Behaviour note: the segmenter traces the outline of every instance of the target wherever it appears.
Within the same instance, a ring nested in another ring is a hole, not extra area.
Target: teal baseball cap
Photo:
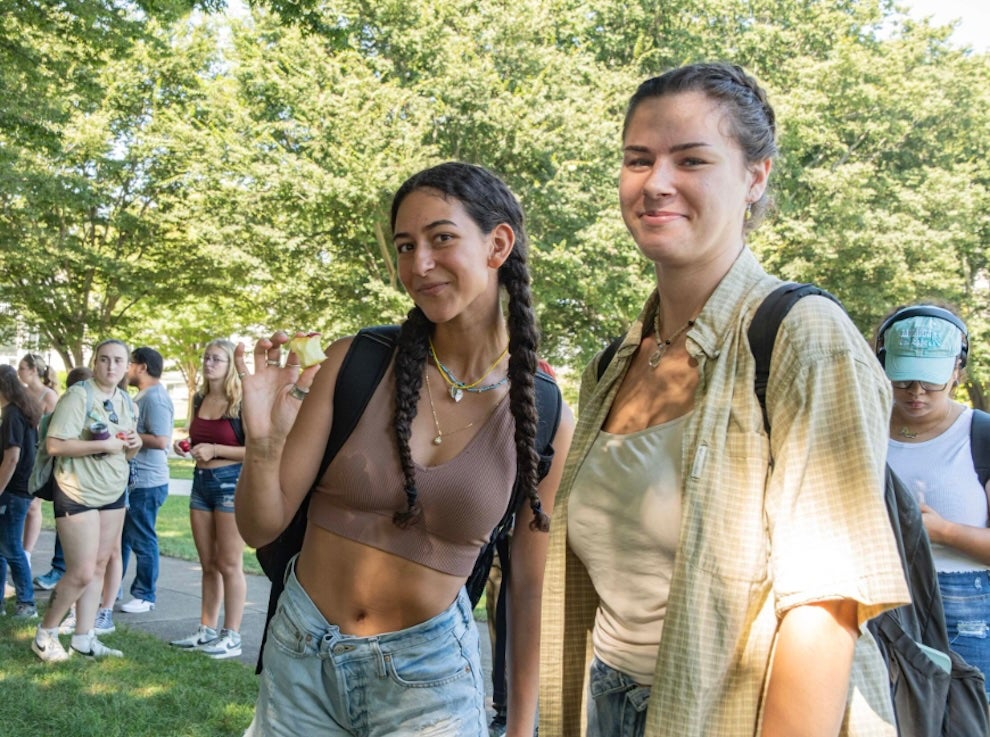
[[[921,381],[933,384],[943,384],[949,381],[962,350],[962,333],[956,326],[944,319],[928,316],[917,316],[895,322],[885,331],[883,338],[885,371],[890,381]]]

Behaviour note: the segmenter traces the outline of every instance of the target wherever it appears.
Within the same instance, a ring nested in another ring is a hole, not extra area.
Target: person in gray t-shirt
[[[163,357],[156,351],[147,347],[139,347],[132,352],[127,383],[139,390],[135,398],[139,411],[137,430],[143,441],[143,447],[132,462],[127,511],[122,537],[122,567],[126,571],[131,550],[136,556],[136,573],[130,589],[132,599],[119,608],[126,613],[142,613],[155,609],[156,585],[159,569],[159,552],[156,528],[157,513],[168,494],[169,472],[167,458],[173,430],[174,406],[165,388],[160,382],[163,366]]]

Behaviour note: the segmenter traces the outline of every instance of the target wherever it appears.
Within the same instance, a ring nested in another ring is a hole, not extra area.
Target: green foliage
[[[51,34],[39,15],[20,15],[15,36],[26,60],[0,70],[0,90],[31,89],[39,104],[2,106],[1,116],[24,112],[24,121],[0,126],[0,260],[8,277],[0,285],[0,300],[74,362],[91,339],[112,332],[165,348],[194,383],[202,343],[221,334],[255,338],[278,328],[322,331],[328,340],[367,324],[398,320],[411,305],[396,277],[390,239],[389,196],[408,175],[439,160],[458,159],[486,165],[507,179],[527,210],[536,303],[545,338],[542,352],[561,369],[577,369],[636,313],[654,279],[621,225],[615,190],[621,123],[627,98],[643,78],[683,62],[721,57],[746,66],[766,85],[778,115],[780,156],[772,178],[779,209],[751,241],[770,270],[789,278],[817,281],[841,297],[864,334],[895,304],[926,299],[954,302],[973,328],[973,396],[988,377],[988,293],[988,144],[990,128],[989,56],[952,48],[946,30],[911,21],[889,0],[713,0],[702,6],[689,0],[417,0],[258,0],[243,23],[174,15],[186,5],[174,0],[119,14],[104,34],[86,33],[70,17]]]

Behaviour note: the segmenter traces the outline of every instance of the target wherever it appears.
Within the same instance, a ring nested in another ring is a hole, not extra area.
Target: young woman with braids
[[[557,499],[544,590],[540,715],[540,737],[578,737],[584,710],[588,736],[777,737],[895,734],[887,673],[872,637],[859,629],[867,618],[910,600],[883,500],[885,435],[891,392],[864,339],[839,307],[823,297],[802,298],[783,322],[773,352],[767,404],[772,434],[767,434],[754,386],[754,361],[746,334],[755,310],[780,281],[764,272],[745,243],[768,203],[767,186],[775,152],[775,116],[761,87],[739,67],[715,63],[684,66],[644,82],[632,97],[625,120],[618,190],[623,219],[637,247],[654,268],[657,286],[607,366],[594,359],[583,377],[578,426]],[[588,673],[587,643],[594,654]]]
[[[312,497],[304,546],[287,573],[286,587],[270,626],[255,720],[247,734],[402,735],[424,734],[475,737],[487,735],[478,635],[464,585],[480,549],[506,509],[517,473],[527,489],[528,503],[519,509],[512,545],[509,735],[532,737],[536,710],[541,590],[549,517],[573,422],[566,407],[554,444],[556,458],[548,476],[536,487],[534,379],[538,336],[530,298],[527,245],[521,208],[507,187],[486,169],[462,163],[447,163],[422,171],[404,183],[393,199],[391,222],[400,278],[415,304],[401,328],[394,359],[349,438],[318,483]],[[243,377],[247,452],[236,499],[237,519],[246,541],[255,547],[271,541],[290,521],[316,477],[331,426],[334,386],[351,338],[333,342],[322,365],[300,371],[292,352],[281,366],[285,332],[255,346],[253,375]],[[237,352],[238,371],[246,373],[243,346]],[[507,316],[500,300],[504,288]]]

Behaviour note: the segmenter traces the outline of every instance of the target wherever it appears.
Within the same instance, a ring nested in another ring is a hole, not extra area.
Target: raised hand
[[[283,364],[282,356],[283,350],[291,337],[284,331],[278,331],[269,338],[258,340],[254,350],[254,374],[248,372],[245,357],[245,347],[240,343],[235,350],[235,366],[243,386],[242,415],[247,443],[284,442],[312,385],[314,378],[320,367],[319,363],[303,370],[295,353],[289,349]],[[305,333],[296,333],[297,337],[305,337]]]

